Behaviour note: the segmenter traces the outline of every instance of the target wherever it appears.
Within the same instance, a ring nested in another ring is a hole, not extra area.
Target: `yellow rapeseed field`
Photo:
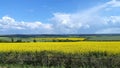
[[[21,52],[30,51],[34,52],[37,51],[45,51],[43,50],[52,51],[58,52],[71,53],[82,53],[95,52],[99,52],[97,51],[102,52],[107,52],[111,54],[111,53],[113,54],[120,53],[120,42],[89,42],[85,41],[87,42],[45,42],[31,43],[33,42],[29,43],[0,43],[0,52],[4,52],[15,51]]]
[[[31,38],[33,41],[33,39],[38,40],[74,40],[72,41],[77,40],[78,40],[82,41],[86,39],[87,38]]]

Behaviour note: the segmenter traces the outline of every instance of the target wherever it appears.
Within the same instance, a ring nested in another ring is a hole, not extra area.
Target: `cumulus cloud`
[[[42,33],[40,34],[44,33],[42,34],[46,33],[50,33],[52,29],[52,25],[51,24],[47,24],[46,22],[46,24],[38,21],[34,22],[26,22],[22,21],[20,22],[15,20],[15,19],[8,16],[4,16],[4,18],[3,16],[1,20],[0,18],[0,31],[3,31],[1,33],[5,34],[8,33],[8,34],[11,33],[9,34],[23,33],[34,33],[32,34],[37,33]]]
[[[113,24],[120,24],[120,16],[111,16],[106,18],[106,22],[110,23],[111,22]]]
[[[53,23],[54,21],[54,25],[56,29],[55,33],[57,31],[61,33],[84,33],[82,34],[87,33],[98,33],[99,31],[106,32],[103,30],[108,30],[109,27],[109,31],[111,30],[111,33],[114,28],[116,29],[117,27],[120,27],[120,16],[113,16],[109,14],[109,16],[104,15],[104,11],[108,8],[111,8],[113,11],[117,6],[117,8],[119,7],[120,9],[120,1],[116,0],[112,0],[112,1],[107,2],[101,5],[96,6],[88,9],[81,12],[82,11],[78,12],[69,14],[67,13],[54,13],[54,17],[52,19]],[[116,32],[120,32],[118,29],[117,30]],[[110,29],[111,27],[112,29]]]

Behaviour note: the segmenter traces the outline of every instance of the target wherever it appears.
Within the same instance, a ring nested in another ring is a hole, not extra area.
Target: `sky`
[[[0,0],[0,34],[120,34],[120,0]]]

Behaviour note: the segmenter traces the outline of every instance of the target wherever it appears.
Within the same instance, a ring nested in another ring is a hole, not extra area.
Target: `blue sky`
[[[94,34],[98,33],[96,34],[120,33],[120,1],[118,0],[1,0],[0,3],[0,34]]]

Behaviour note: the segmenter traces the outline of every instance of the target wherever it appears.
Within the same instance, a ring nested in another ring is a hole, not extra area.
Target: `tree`
[[[14,42],[14,38],[11,38],[11,42]]]
[[[22,40],[20,39],[15,42],[22,42]]]
[[[37,42],[34,38],[33,42]]]

